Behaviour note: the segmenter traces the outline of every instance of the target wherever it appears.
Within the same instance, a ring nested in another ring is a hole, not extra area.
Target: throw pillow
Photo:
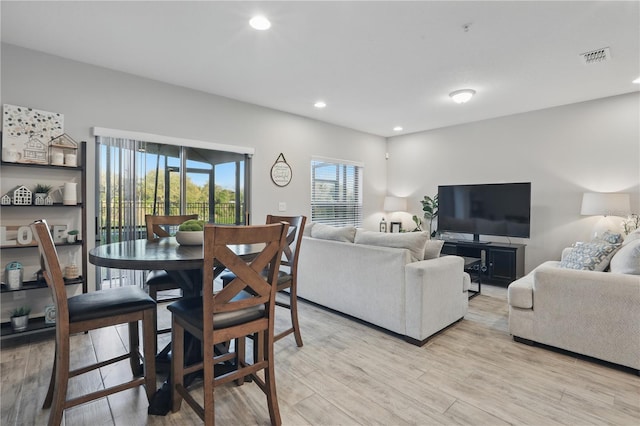
[[[604,271],[609,264],[610,260],[620,245],[618,244],[611,244],[602,240],[595,239],[587,243],[583,243],[573,248],[561,261],[560,267],[572,269],[600,271]]]
[[[622,235],[618,233],[613,233],[609,231],[605,231],[600,235],[595,237],[594,240],[599,240],[604,241],[610,244],[618,244],[622,243],[623,239]]]
[[[360,230],[356,233],[355,244],[362,244],[386,247],[409,249],[412,261],[416,261],[423,260],[424,256],[425,248],[426,243],[429,237],[428,232],[393,233],[384,233]]]
[[[339,227],[335,227],[319,223],[315,223],[311,229],[311,237],[320,239],[333,240],[343,242],[352,242],[353,244],[356,232],[356,228],[352,226]]]
[[[432,259],[440,257],[440,253],[444,243],[444,240],[428,240],[426,243],[424,255],[424,260]]]
[[[636,239],[622,246],[613,257],[610,262],[610,272],[615,273],[638,275],[640,275],[640,239]]]

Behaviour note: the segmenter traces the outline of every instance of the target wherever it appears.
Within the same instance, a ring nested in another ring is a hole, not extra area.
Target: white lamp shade
[[[628,193],[584,193],[583,195],[581,211],[581,215],[620,216],[624,216],[630,213],[630,198]]]
[[[406,198],[395,197],[391,196],[386,196],[384,200],[384,204],[383,209],[388,212],[402,211],[406,211],[407,207],[407,203]]]

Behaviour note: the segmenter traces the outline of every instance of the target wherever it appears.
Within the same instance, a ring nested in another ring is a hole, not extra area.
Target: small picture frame
[[[47,305],[44,312],[45,324],[55,324],[56,322],[56,307],[53,305]]]
[[[402,223],[400,222],[390,222],[390,232],[393,233],[400,233],[402,229]]]

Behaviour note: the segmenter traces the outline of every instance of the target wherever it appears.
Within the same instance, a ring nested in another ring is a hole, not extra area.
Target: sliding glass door
[[[97,234],[101,244],[142,238],[146,237],[144,218],[147,214],[163,215],[198,214],[200,218],[210,223],[247,225],[247,178],[250,167],[249,155],[223,151],[106,137],[97,137],[96,192]],[[141,285],[143,277],[130,271],[99,270],[97,284],[98,288],[130,284]]]

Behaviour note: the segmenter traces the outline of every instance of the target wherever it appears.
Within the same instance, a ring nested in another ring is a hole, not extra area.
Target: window
[[[362,181],[363,165],[342,160],[322,159],[316,158],[311,160],[311,221],[336,226],[362,226]]]

